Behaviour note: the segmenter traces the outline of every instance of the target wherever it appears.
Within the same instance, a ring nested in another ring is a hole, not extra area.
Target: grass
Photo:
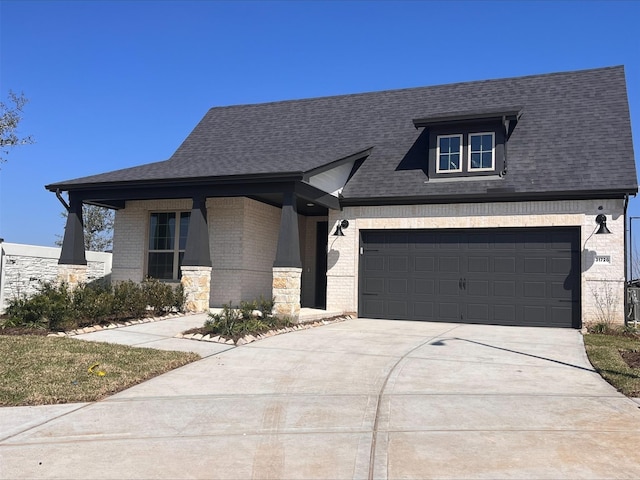
[[[113,344],[90,342],[62,337],[47,337],[28,335],[0,335],[0,406],[37,405],[95,401],[200,358],[198,354],[129,347]]]
[[[632,397],[640,397],[640,368],[631,368],[621,356],[621,352],[628,351],[640,351],[640,338],[636,337],[607,334],[596,334],[592,333],[584,336],[584,340],[587,354],[591,363],[604,379],[625,395]]]

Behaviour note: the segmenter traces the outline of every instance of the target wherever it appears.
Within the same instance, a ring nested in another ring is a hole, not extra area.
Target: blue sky
[[[6,101],[8,89],[24,93],[30,99],[19,131],[32,135],[38,143],[14,149],[0,169],[0,236],[8,242],[51,245],[63,231],[62,208],[55,196],[44,189],[45,184],[169,158],[210,107],[217,106],[341,94],[621,65],[625,65],[636,155],[640,157],[640,41],[637,32],[640,2],[591,1],[405,2],[327,2],[85,1],[0,1],[0,96]],[[633,199],[629,215],[640,216],[640,200]]]

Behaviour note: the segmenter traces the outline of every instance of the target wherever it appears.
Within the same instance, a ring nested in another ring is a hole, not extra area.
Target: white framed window
[[[472,133],[468,135],[468,171],[490,171],[495,169],[495,134],[492,132],[482,132],[480,133]]]
[[[463,136],[460,133],[455,135],[451,135],[437,136],[437,148],[436,155],[437,159],[436,168],[436,173],[445,173],[462,172],[462,140]]]
[[[178,280],[182,277],[180,270],[185,249],[190,217],[190,212],[151,212],[149,219],[149,235],[147,265],[147,276],[163,280]]]

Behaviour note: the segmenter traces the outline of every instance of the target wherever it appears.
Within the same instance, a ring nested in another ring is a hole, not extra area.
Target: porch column
[[[58,264],[58,280],[67,283],[71,289],[75,288],[78,284],[86,282],[87,276],[87,263],[85,253],[82,209],[83,201],[69,191],[69,205],[60,258]]]
[[[273,278],[274,314],[281,316],[288,316],[295,320],[299,317],[300,309],[300,294],[302,266],[300,250],[296,196],[294,192],[284,192],[280,228],[275,262],[273,266]]]
[[[211,275],[212,265],[209,246],[209,236],[207,220],[206,196],[198,196],[193,198],[193,205],[190,216],[189,227],[181,269],[182,274],[181,283],[184,289],[186,298],[185,309],[191,312],[207,312],[209,307]]]

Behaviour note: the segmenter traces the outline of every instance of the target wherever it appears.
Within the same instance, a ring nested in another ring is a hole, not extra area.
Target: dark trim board
[[[500,228],[413,230],[361,230],[359,271],[358,314],[362,317],[407,320],[576,328],[581,328],[580,231],[578,227],[561,228]]]

